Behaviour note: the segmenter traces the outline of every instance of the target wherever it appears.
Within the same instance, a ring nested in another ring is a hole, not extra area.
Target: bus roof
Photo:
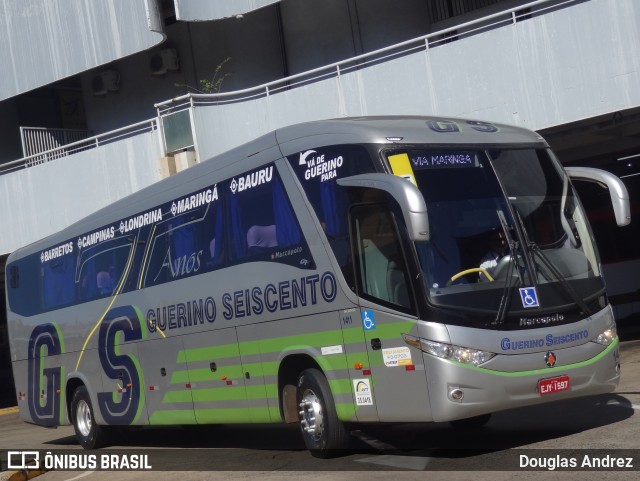
[[[540,135],[530,130],[510,125],[447,117],[419,116],[380,116],[376,117],[357,117],[322,120],[293,125],[276,130],[275,134],[280,145],[296,140],[308,137],[333,135],[349,137],[350,142],[382,144],[393,142],[416,144],[499,144],[546,144]]]
[[[19,257],[40,251],[118,220],[153,207],[170,199],[180,197],[201,184],[203,178],[209,178],[214,172],[232,169],[252,169],[263,163],[275,160],[283,155],[287,156],[304,149],[320,147],[326,145],[351,143],[374,144],[430,144],[502,145],[515,144],[546,146],[544,139],[531,130],[503,124],[488,123],[465,119],[446,117],[410,116],[380,116],[344,118],[314,121],[283,127],[226,152],[206,160],[188,169],[140,190],[93,213],[61,231],[15,251],[10,257],[9,262]],[[226,173],[221,172],[221,181]]]

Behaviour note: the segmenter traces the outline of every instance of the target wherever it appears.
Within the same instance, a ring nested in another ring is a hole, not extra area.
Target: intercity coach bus
[[[454,426],[481,427],[492,412],[613,391],[619,380],[619,342],[592,233],[568,175],[540,136],[522,128],[468,120],[421,117],[370,117],[320,121],[282,128],[118,201],[58,233],[12,253],[6,267],[8,325],[20,416],[28,422],[46,426],[73,424],[79,443],[88,450],[106,444],[114,426],[228,423],[298,423],[307,447],[320,458],[348,445],[350,428],[358,423],[451,422]],[[607,186],[620,226],[630,221],[628,197],[617,177],[594,169],[573,169],[569,174]]]

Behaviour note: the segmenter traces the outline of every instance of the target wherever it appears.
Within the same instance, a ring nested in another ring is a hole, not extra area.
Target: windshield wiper
[[[592,310],[583,299],[579,296],[575,290],[567,280],[566,278],[546,256],[542,251],[538,245],[533,242],[529,242],[529,250],[540,259],[542,263],[547,269],[560,283],[571,298],[578,306],[584,314],[588,315],[588,316],[592,314]]]
[[[550,273],[558,280],[560,284],[571,298],[586,315],[590,315],[593,313],[586,303],[576,292],[566,278],[546,256],[537,244],[529,239],[520,213],[514,209],[519,223],[526,241],[527,249],[533,256],[537,256]],[[530,267],[531,278],[536,288],[537,286],[537,267],[540,265],[534,261]]]
[[[522,274],[517,267],[517,262],[518,242],[514,240],[511,234],[509,226],[501,209],[496,211],[506,238],[509,248],[509,253],[510,259],[506,275],[505,285],[504,285],[500,303],[494,324],[502,324],[505,322],[508,312],[508,308],[511,302],[512,293],[512,289],[511,281],[514,267],[516,269],[520,285],[523,285],[523,279]]]

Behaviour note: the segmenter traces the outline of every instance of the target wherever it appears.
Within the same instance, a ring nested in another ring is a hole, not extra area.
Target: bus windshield
[[[496,323],[502,324],[514,315],[520,323],[523,313],[578,310],[584,313],[604,288],[594,243],[583,211],[566,176],[547,149],[423,149],[418,148],[387,156],[392,165],[400,158],[408,159],[415,182],[425,198],[429,217],[430,241],[416,243],[427,294],[432,304],[475,312],[484,312]]]

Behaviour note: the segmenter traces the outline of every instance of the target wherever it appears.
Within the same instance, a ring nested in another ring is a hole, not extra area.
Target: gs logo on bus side
[[[48,323],[35,327],[30,336],[28,347],[28,387],[27,401],[30,414],[33,419],[46,426],[58,426],[62,420],[61,394],[62,367],[44,367],[43,355],[45,350],[48,357],[64,353],[63,339],[56,324]]]
[[[109,424],[124,425],[132,424],[137,418],[143,405],[142,398],[144,391],[142,387],[141,371],[135,358],[129,355],[119,353],[117,342],[117,337],[120,332],[124,337],[123,342],[142,340],[142,314],[132,306],[124,306],[112,309],[108,312],[101,324],[99,334],[99,356],[102,367],[107,377],[119,383],[122,396],[119,400],[115,400],[112,392],[106,392],[98,393],[98,406],[104,418]]]
[[[111,309],[101,323],[98,337],[100,362],[105,374],[122,388],[121,396],[114,398],[113,392],[97,393],[98,407],[103,417],[110,424],[124,425],[134,423],[142,410],[144,393],[141,370],[135,357],[119,352],[119,340],[122,335],[122,342],[136,341],[143,338],[142,321],[143,315],[133,306],[125,306]],[[30,414],[33,420],[42,425],[49,426],[56,426],[61,424],[64,418],[63,389],[64,368],[60,365],[56,367],[46,367],[45,357],[56,356],[64,353],[64,341],[59,329],[53,322],[36,326],[30,336],[28,348],[28,392],[27,401]],[[61,360],[56,360],[56,364],[61,364]]]

